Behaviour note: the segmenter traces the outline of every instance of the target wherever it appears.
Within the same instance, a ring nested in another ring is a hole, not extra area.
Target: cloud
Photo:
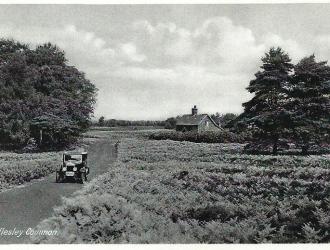
[[[316,36],[314,40],[315,46],[312,46],[308,55],[313,54],[315,54],[318,60],[327,61],[330,59],[330,34],[324,34]]]
[[[218,112],[220,107],[223,112],[241,112],[241,103],[236,100],[247,99],[249,95],[246,91],[241,91],[246,83],[245,79],[246,75],[222,75],[208,70],[204,67],[188,65],[181,65],[170,68],[161,68],[126,67],[118,70],[112,74],[112,78],[118,88],[116,91],[117,106],[125,106],[130,110],[135,108],[137,111],[137,115],[141,115],[145,117],[153,118],[155,114],[162,117],[175,116],[179,114],[186,113],[190,108],[192,104],[199,105],[201,112]],[[129,89],[130,95],[126,96]],[[119,116],[120,108],[116,115]]]
[[[304,48],[296,41],[292,39],[284,39],[282,38],[278,35],[270,33],[269,33],[263,37],[262,41],[264,45],[265,49],[267,49],[271,47],[275,47],[279,46],[280,47],[289,54],[294,63],[298,62],[302,57],[306,56],[306,48]]]
[[[179,27],[173,23],[159,23],[154,26],[146,20],[135,22],[132,26],[132,33],[135,34],[133,39],[135,43],[147,56],[149,60],[149,65],[162,67],[181,63],[199,65],[210,65],[216,68],[225,74],[240,71],[250,72],[251,68],[256,69],[245,62],[257,61],[265,50],[264,44],[258,44],[251,30],[241,26],[234,25],[231,20],[225,17],[219,17],[206,20],[198,27],[194,30],[189,30]]]
[[[68,26],[50,29],[48,28],[35,26],[30,28],[27,30],[12,26],[0,26],[0,36],[3,37],[12,38],[30,44],[32,47],[42,43],[51,42],[55,44],[65,51],[67,56],[72,64],[79,65],[80,69],[84,71],[90,71],[91,67],[94,70],[101,65],[113,63],[115,56],[115,52],[113,48],[107,45],[105,40],[96,36],[93,32],[89,32],[77,29],[75,25],[66,25]]]
[[[251,30],[240,26],[236,26],[227,18],[216,18],[207,20],[194,30],[189,30],[179,27],[173,23],[160,23],[153,25],[145,20],[132,23],[131,40],[139,51],[143,52],[147,59],[139,64],[125,66],[115,69],[109,76],[115,85],[120,87],[116,89],[116,99],[120,106],[125,106],[129,110],[137,109],[131,117],[137,119],[139,115],[152,119],[160,117],[175,116],[189,111],[191,105],[196,104],[201,107],[201,111],[208,112],[234,112],[238,113],[242,111],[241,103],[250,97],[245,89],[249,82],[249,73],[253,76],[253,72],[258,68],[257,63],[266,48],[262,44],[258,44]],[[114,108],[114,116],[121,116],[120,111]]]
[[[256,42],[256,40],[251,30],[240,26],[234,25],[231,20],[225,17],[218,17],[216,18],[208,19],[195,31],[196,51],[199,51],[200,57],[204,63],[219,64],[222,66],[224,72],[251,71],[250,65],[246,62],[256,61],[264,51],[264,47]]]
[[[261,64],[260,59],[271,46],[280,46],[289,53],[295,62],[313,52],[330,54],[330,35],[317,36],[313,42],[301,44],[292,38],[288,39],[275,34],[270,33],[258,38],[251,29],[234,23],[227,17],[215,17],[203,21],[199,25],[192,29],[181,27],[174,23],[157,23],[153,24],[147,20],[136,21],[122,28],[122,38],[97,35],[93,32],[87,31],[74,25],[52,28],[35,26],[28,29],[22,29],[13,25],[0,25],[0,36],[9,37],[35,45],[41,43],[50,41],[65,50],[70,63],[86,73],[87,77],[94,82],[99,89],[96,116],[104,115],[108,118],[137,119],[163,119],[167,117],[189,112],[192,105],[198,105],[201,112],[209,113],[220,112],[233,112],[238,113],[242,111],[241,104],[251,97],[246,88]]]
[[[137,48],[136,48],[135,44],[131,43],[125,43],[120,46],[120,49],[124,56],[128,58],[130,60],[136,62],[141,62],[145,60],[146,58],[146,56],[137,52]]]

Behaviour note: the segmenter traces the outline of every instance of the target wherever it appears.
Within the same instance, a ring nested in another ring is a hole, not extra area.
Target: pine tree
[[[302,59],[294,68],[295,73],[292,79],[293,86],[289,94],[290,101],[289,105],[292,112],[293,137],[298,144],[301,145],[303,154],[307,154],[311,144],[320,143],[330,132],[330,67],[328,66],[326,61],[316,62],[314,54],[310,56]]]
[[[241,116],[240,122],[250,127],[253,132],[253,137],[257,145],[259,142],[271,144],[272,148],[272,153],[276,155],[278,151],[279,141],[284,135],[290,126],[289,113],[285,108],[287,100],[287,93],[290,86],[290,74],[293,68],[293,64],[292,64],[288,54],[278,47],[279,48],[271,48],[262,59],[263,64],[260,71],[255,74],[255,79],[251,81],[247,89],[249,92],[254,94],[254,97],[249,101],[243,104],[244,112]]]

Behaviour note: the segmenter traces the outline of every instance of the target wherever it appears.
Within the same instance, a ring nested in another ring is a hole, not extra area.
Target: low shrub
[[[244,153],[253,154],[272,154],[273,148],[273,144],[272,142],[262,141],[253,141],[245,145],[244,149]],[[277,154],[281,154],[296,155],[303,154],[302,150],[301,149],[302,145],[297,145],[289,141],[284,140],[280,140],[278,143],[277,147]],[[314,144],[309,147],[307,155],[317,155],[328,154],[330,153],[330,149],[329,144],[324,144],[320,145]]]
[[[22,154],[14,153],[0,153],[0,191],[1,191],[16,185],[20,185],[26,182],[46,176],[56,170],[61,162],[61,152],[49,152],[47,153],[26,153]]]
[[[207,131],[198,133],[193,131],[186,132],[172,131],[163,131],[154,133],[149,136],[149,139],[158,140],[164,140],[183,141],[187,141],[201,143],[243,143],[246,139],[241,135],[225,130],[220,130],[218,131]]]
[[[35,243],[246,243],[284,243],[329,242],[330,203],[329,199],[330,181],[329,156],[289,156],[245,155],[241,153],[241,148],[234,144],[214,144],[167,141],[145,141],[137,139],[123,139],[118,148],[118,161],[104,174],[88,183],[83,190],[78,191],[73,198],[65,199],[63,205],[57,208],[53,216],[40,223],[36,229],[43,230],[56,230],[60,233],[55,236],[37,236],[32,239]]]

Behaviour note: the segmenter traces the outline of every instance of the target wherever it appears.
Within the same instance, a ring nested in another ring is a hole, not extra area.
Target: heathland
[[[330,204],[329,195],[330,155],[306,156],[292,156],[248,155],[242,152],[244,144],[232,143],[216,143],[212,144],[148,139],[149,132],[143,131],[120,132],[102,131],[94,131],[89,134],[95,133],[119,142],[116,162],[110,165],[108,171],[87,184],[70,198],[63,199],[62,205],[54,209],[53,216],[41,222],[36,229],[58,230],[58,236],[40,236],[31,238],[33,242],[44,243],[216,243],[256,243],[265,242],[282,243],[305,242],[329,242]]]

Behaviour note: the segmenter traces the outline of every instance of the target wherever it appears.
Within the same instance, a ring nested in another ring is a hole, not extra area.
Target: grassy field
[[[162,128],[164,127],[158,126],[126,126],[108,127],[99,127],[95,126],[90,128],[90,131],[132,131],[149,130],[166,130]]]
[[[329,198],[330,190],[330,156],[266,156],[244,155],[241,151],[243,146],[239,144],[212,144],[166,141],[151,141],[131,136],[122,136],[118,152],[118,159],[115,165],[110,167],[107,173],[100,176],[88,184],[72,198],[63,200],[63,205],[55,209],[54,216],[40,223],[37,229],[58,229],[59,235],[55,237],[43,236],[34,237],[32,242],[45,243],[167,243],[254,243],[271,242],[275,243],[310,242],[330,242],[330,202]]]
[[[164,129],[159,129],[151,128],[149,127],[148,129],[130,130],[127,129],[121,130],[118,129],[112,130],[112,128],[102,129],[96,129],[94,128],[84,134],[84,140],[103,139],[107,139],[115,142],[130,138],[137,138],[143,140],[147,140],[149,136],[157,131],[168,131]]]

